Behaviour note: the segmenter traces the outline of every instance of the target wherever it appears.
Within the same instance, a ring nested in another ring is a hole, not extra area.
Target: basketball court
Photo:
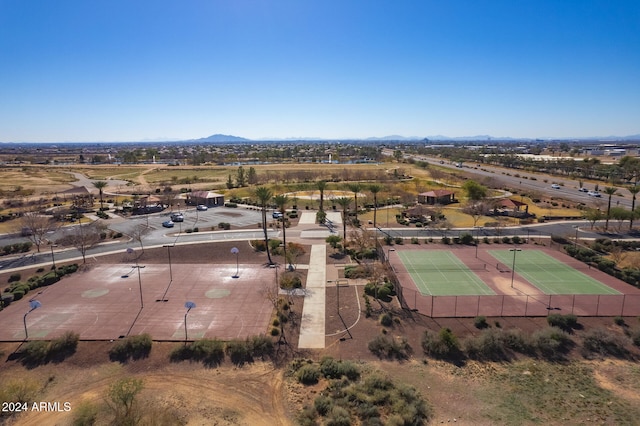
[[[58,283],[29,292],[23,300],[12,303],[2,311],[2,326],[0,330],[0,340],[9,341],[25,339],[25,320],[29,339],[49,339],[57,337],[67,331],[78,333],[83,340],[106,340],[147,333],[155,340],[180,340],[201,338],[238,339],[267,333],[273,309],[269,296],[276,292],[276,279],[274,270],[253,264],[227,265],[179,264],[172,265],[154,264],[133,266],[129,264],[95,265],[86,271],[80,271],[65,277]],[[27,300],[37,299],[41,306],[30,312]],[[196,305],[187,313],[186,302],[192,302]],[[185,313],[187,329],[185,337]]]

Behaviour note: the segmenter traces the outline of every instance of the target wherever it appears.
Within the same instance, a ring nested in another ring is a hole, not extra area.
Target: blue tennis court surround
[[[466,265],[450,251],[435,250],[421,251],[403,251],[396,252],[421,294],[438,296],[451,295],[491,295],[495,294],[472,270],[486,271],[485,264]]]
[[[489,250],[489,253],[501,263],[499,269],[511,272],[515,263],[515,272],[537,287],[544,293],[550,295],[557,294],[596,295],[622,294],[610,287],[585,274],[570,265],[566,264],[539,250],[522,248],[514,254],[514,250]],[[581,263],[575,266],[584,267]]]

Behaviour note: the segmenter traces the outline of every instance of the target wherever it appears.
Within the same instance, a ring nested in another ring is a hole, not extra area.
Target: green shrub
[[[331,411],[333,407],[333,399],[325,395],[321,395],[314,400],[314,407],[317,413],[321,416],[327,416]]]
[[[590,353],[594,353],[603,356],[609,355],[619,357],[623,357],[628,356],[629,352],[626,346],[626,342],[620,336],[613,334],[602,328],[597,328],[589,330],[585,333],[583,343],[583,355],[587,357]]]
[[[379,323],[384,326],[386,327],[390,327],[393,323],[393,321],[390,313],[384,313],[379,316]]]
[[[620,316],[616,316],[614,319],[614,323],[619,326],[625,326],[626,324],[624,318]]]
[[[486,317],[482,316],[479,316],[474,319],[474,326],[479,329],[484,329],[489,327],[489,325],[487,322]]]
[[[578,326],[578,319],[576,315],[570,314],[563,315],[561,314],[550,314],[547,318],[548,324],[552,327],[557,327],[565,331],[570,331]]]
[[[48,350],[48,358],[49,358],[55,361],[61,361],[76,352],[77,347],[79,340],[79,334],[69,331],[67,331],[60,337],[51,341]]]
[[[379,335],[368,343],[368,348],[372,353],[381,358],[402,360],[408,358],[412,351],[410,346],[405,338],[400,338],[398,341],[391,337],[383,335]]]
[[[459,355],[460,351],[459,343],[457,338],[449,328],[443,328],[437,333],[433,332],[429,330],[425,330],[421,341],[421,345],[424,353],[439,358],[448,358]]]
[[[540,355],[548,359],[553,360],[562,359],[565,353],[570,349],[573,344],[572,340],[566,332],[559,328],[555,327],[548,327],[534,332],[531,337],[531,342]]]
[[[360,375],[360,371],[356,365],[349,361],[340,361],[336,360],[331,357],[324,357],[320,363],[320,370],[323,376],[328,379],[338,379],[344,376],[353,381],[358,379]]]
[[[475,359],[496,361],[509,359],[509,356],[506,350],[507,345],[505,343],[502,331],[498,329],[484,329],[479,336],[468,336],[463,342],[463,346],[464,350],[469,357]]]
[[[44,341],[29,341],[26,345],[22,353],[22,360],[25,365],[29,365],[33,366],[42,364],[46,362],[48,354],[48,350],[49,346],[48,342]]]
[[[309,385],[316,384],[320,377],[320,371],[317,365],[307,364],[298,369],[296,373],[296,377],[299,382],[305,385]]]
[[[150,335],[145,333],[137,336],[130,336],[125,339],[118,342],[110,349],[109,356],[111,360],[116,361],[125,362],[130,359],[140,359],[148,357],[152,347],[152,340]]]
[[[251,356],[255,358],[259,358],[263,360],[267,357],[271,357],[275,351],[273,340],[265,335],[258,335],[247,338],[247,343]]]
[[[20,281],[21,277],[21,274],[19,273],[12,273],[8,279],[8,283],[19,281]]]

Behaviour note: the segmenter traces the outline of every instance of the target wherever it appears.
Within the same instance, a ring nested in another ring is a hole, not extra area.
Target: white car
[[[198,204],[200,205],[196,205],[198,206],[196,207],[198,211],[204,211],[208,210],[208,207],[207,206],[203,204]]]
[[[556,189],[560,189],[560,185],[558,184],[553,184],[552,183],[551,188]]]
[[[599,192],[595,191],[589,191],[588,194],[589,196],[596,197],[601,197],[601,194]]]

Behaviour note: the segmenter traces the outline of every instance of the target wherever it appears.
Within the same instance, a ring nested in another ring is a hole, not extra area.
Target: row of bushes
[[[55,270],[40,276],[36,275],[29,278],[26,282],[20,281],[13,281],[17,278],[20,279],[18,274],[13,274],[10,278],[11,284],[5,288],[3,293],[0,297],[0,307],[9,305],[11,302],[19,300],[31,290],[41,287],[50,285],[60,280],[62,276],[76,272],[78,268],[78,264],[70,264],[59,267]]]
[[[176,362],[186,360],[198,361],[208,366],[219,366],[228,355],[232,363],[236,365],[241,365],[252,362],[256,359],[264,360],[274,355],[274,345],[272,339],[263,335],[247,337],[245,340],[233,340],[225,342],[217,339],[204,339],[196,341],[184,346],[180,346],[173,350],[170,356],[171,361]]]
[[[22,242],[20,243],[16,243],[3,246],[0,252],[0,255],[3,256],[19,253],[24,253],[29,251],[33,245],[32,242]]]
[[[50,362],[60,362],[75,352],[79,341],[79,334],[72,332],[66,332],[61,337],[48,341],[31,341],[27,343],[18,355],[21,359],[22,363],[28,366],[32,367]]]
[[[445,236],[441,238],[440,242],[447,245],[456,244],[471,245],[475,245],[476,241],[473,235],[469,233],[463,233],[458,236],[452,237]],[[490,238],[486,236],[482,238],[482,243],[489,244],[493,243],[496,244],[502,243],[507,244],[521,244],[526,243],[526,240],[518,236],[509,237],[507,236]],[[401,237],[393,237],[388,235],[383,238],[386,245],[391,245],[395,244],[400,245],[404,244],[404,239]],[[411,244],[420,244],[419,238],[413,236],[410,240]],[[425,244],[434,242],[433,237],[429,237],[424,240]]]
[[[563,247],[567,254],[589,265],[596,267],[600,270],[623,281],[636,287],[640,287],[640,270],[633,268],[625,268],[621,269],[617,268],[616,263],[612,260],[607,259],[594,250],[583,247],[579,247],[568,244]]]

